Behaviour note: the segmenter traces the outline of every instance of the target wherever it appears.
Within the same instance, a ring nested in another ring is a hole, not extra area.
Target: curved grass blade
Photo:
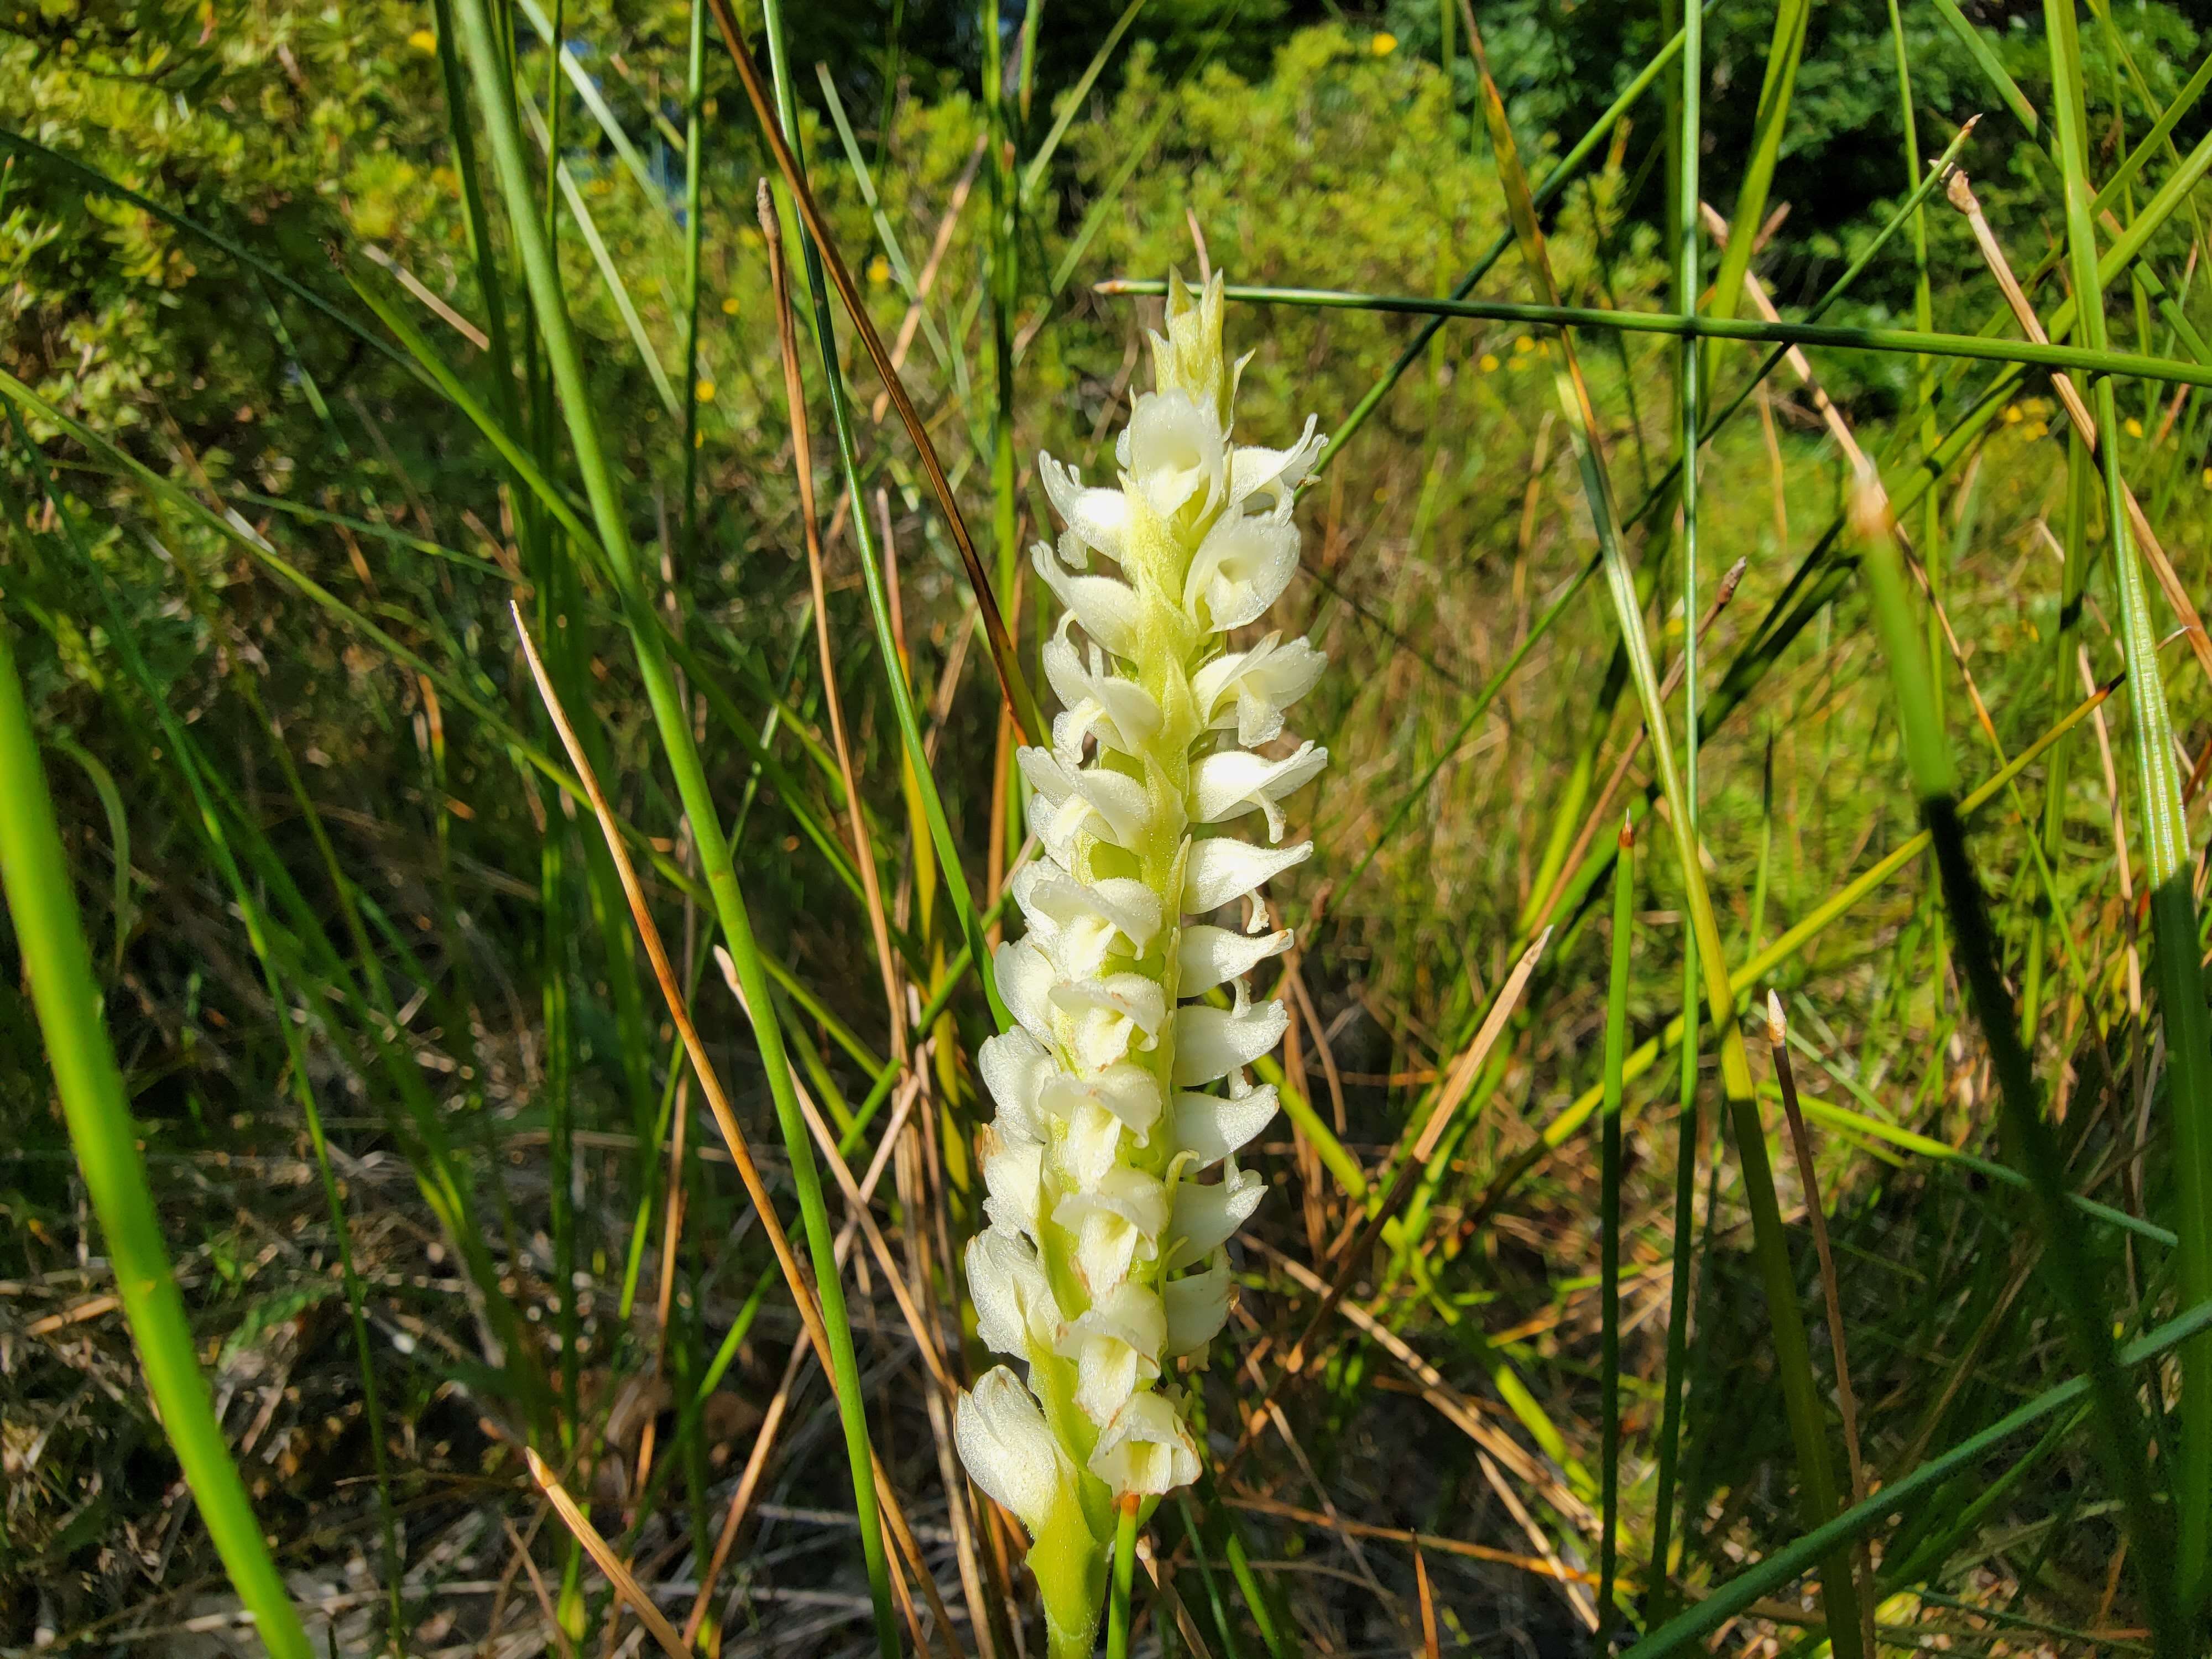
[[[828,235],[826,223],[805,183],[804,170],[777,118],[776,106],[744,42],[729,0],[709,0],[724,40],[755,110],[757,119],[807,232],[811,282],[825,270],[908,433],[962,558],[1006,704],[1026,742],[1043,743],[1046,727],[1021,670],[1001,612],[936,450],[871,319],[854,278]],[[825,352],[833,349],[833,335],[824,332],[821,343]],[[854,523],[865,523],[856,492]],[[776,30],[769,29],[771,46],[780,44]]]
[[[2172,1580],[2172,1550],[2154,1498],[2142,1420],[2113,1350],[2110,1317],[2087,1255],[2080,1215],[2067,1202],[2063,1156],[2041,1109],[1977,872],[1967,852],[1948,745],[1934,714],[1928,667],[1889,526],[1870,489],[1862,489],[1863,572],[1875,626],[1888,659],[1911,776],[1920,801],[1961,964],[1996,1075],[2006,1141],[2032,1185],[2045,1247],[2044,1266],[2087,1373],[2106,1473],[2124,1503],[2136,1567],[2144,1582],[2160,1652],[2179,1659],[2185,1644]]]
[[[1762,1598],[1787,1585],[1860,1538],[1872,1536],[1892,1515],[1913,1513],[1912,1505],[1958,1475],[1972,1470],[2004,1442],[2021,1431],[2082,1402],[2093,1393],[2090,1380],[2077,1376],[2039,1395],[1996,1422],[1887,1484],[1865,1500],[1779,1549],[1727,1582],[1621,1654],[1620,1659],[1660,1659],[1697,1644]],[[2118,1352],[2116,1363],[2123,1371],[2136,1370],[2212,1328],[2212,1304],[2208,1302],[2170,1321]]]
[[[1838,1508],[1826,1419],[1797,1297],[1796,1280],[1742,1035],[1733,1016],[1734,995],[1687,801],[1678,774],[1633,574],[1627,566],[1592,403],[1577,363],[1571,336],[1562,331],[1554,383],[1577,457],[1653,761],[1669,810],[1711,1021],[1720,1042],[1723,1079],[1735,1133],[1744,1194],[1752,1213],[1754,1248],[1765,1297],[1772,1342],[1797,1462],[1802,1504],[1815,1526],[1829,1519]],[[1555,304],[1559,291],[1509,125],[1480,33],[1470,27],[1469,45],[1477,63],[1497,165],[1531,280]],[[1823,1567],[1822,1597],[1829,1639],[1837,1659],[1862,1659],[1861,1624],[1847,1557],[1838,1556]]]
[[[70,873],[8,630],[0,627],[0,876],[79,1169],[106,1242],[117,1295],[131,1330],[148,1389],[210,1534],[272,1659],[315,1659],[305,1630],[274,1562],[214,1412],[137,1146],[137,1129],[101,1011],[104,1002],[82,927]]]
[[[2187,826],[2148,591],[2126,505],[2130,492],[2120,469],[2119,425],[2112,386],[2101,378],[2092,386],[2106,493],[2112,568],[2119,600],[2121,638],[2127,665],[2154,945],[2171,1079],[2181,1295],[2191,1305],[2212,1296],[2212,1019],[2209,1019]],[[2137,1553],[2150,1589],[2160,1646],[2177,1652],[2181,1633],[2163,1625],[2192,1616],[2202,1602],[2208,1555],[2212,1553],[2212,1338],[2184,1349],[2180,1447],[2168,1467],[2179,1522],[2178,1549],[2169,1555],[2147,1492],[2120,1484],[2134,1518]],[[2087,166],[2087,120],[2074,0],[2045,0],[2045,12],[2054,87],[2055,141],[2063,179],[2069,254],[2081,338],[2093,349],[2106,345],[2106,326]],[[2098,1364],[2107,1327],[2100,1316],[2079,1337]],[[2114,1459],[2136,1449],[2116,1419],[2106,1425]],[[2010,1114],[2033,1110],[2033,1095],[2024,1094]],[[1923,795],[1935,797],[1936,780],[1922,780]],[[2078,1266],[2061,1261],[2061,1272],[2087,1277]],[[2176,1575],[2171,1587],[2157,1582],[2161,1568]],[[2077,1323],[2094,1312],[2089,1304],[2075,1310]],[[2166,184],[2191,174],[2185,165]],[[2029,1085],[2022,1054],[2021,1085]]]

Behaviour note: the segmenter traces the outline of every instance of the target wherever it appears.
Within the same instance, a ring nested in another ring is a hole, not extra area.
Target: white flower
[[[1206,1270],[1169,1281],[1162,1292],[1167,1326],[1167,1352],[1172,1357],[1202,1351],[1225,1324],[1235,1295],[1225,1253],[1218,1253]]]
[[[1208,726],[1236,729],[1239,744],[1249,746],[1272,740],[1282,732],[1285,709],[1312,689],[1325,665],[1326,658],[1303,638],[1282,646],[1272,632],[1248,651],[1224,654],[1199,671],[1192,681],[1193,694]]]
[[[1198,1474],[1197,1449],[1188,1431],[1171,1405],[1156,1392],[1133,1393],[1101,1436],[1089,1463],[1090,1469],[1118,1493],[1160,1494],[1192,1483]]]
[[[1060,1357],[1077,1362],[1079,1376],[1075,1401],[1092,1420],[1103,1427],[1113,1419],[1139,1383],[1157,1377],[1168,1332],[1166,1314],[1160,1294],[1146,1285],[1126,1280],[1095,1301],[1089,1310],[1061,1328],[1055,1349]]]
[[[969,1241],[964,1263],[976,1312],[979,1339],[993,1352],[1026,1360],[1035,1350],[1051,1348],[1060,1321],[1060,1314],[1035,1249],[1018,1234],[991,1227]]]
[[[1255,1209],[1266,1187],[1256,1173],[1240,1169],[1232,1155],[1225,1159],[1224,1178],[1214,1183],[1178,1182],[1169,1229],[1174,1243],[1167,1259],[1170,1268],[1206,1257],[1224,1243]]]
[[[1170,1365],[1196,1363],[1225,1322],[1234,1296],[1227,1243],[1258,1206],[1266,1183],[1237,1160],[1275,1116],[1278,1094],[1245,1073],[1282,1038],[1288,1013],[1279,999],[1256,1000],[1245,977],[1295,941],[1267,924],[1257,890],[1310,854],[1309,842],[1284,846],[1289,799],[1326,766],[1324,749],[1285,740],[1285,713],[1319,682],[1323,656],[1304,639],[1227,640],[1277,605],[1298,566],[1295,498],[1323,452],[1313,422],[1285,449],[1233,441],[1237,364],[1222,349],[1223,291],[1218,277],[1198,294],[1173,284],[1164,333],[1152,338],[1158,386],[1138,398],[1115,447],[1117,485],[1097,486],[1048,456],[1040,474],[1062,533],[1032,548],[1034,569],[1065,611],[1043,650],[1043,672],[1062,706],[1049,741],[1017,754],[1041,857],[1010,882],[1024,928],[994,956],[1000,994],[1015,1026],[984,1044],[977,1063],[998,1114],[978,1139],[989,1229],[969,1244],[966,1265],[981,1340],[1030,1369],[1026,1388],[1002,1368],[962,1404],[959,1449],[981,1485],[1038,1531],[1045,1480],[1060,1481],[1054,1517],[1094,1548],[1102,1496],[1159,1495],[1196,1478],[1199,1455]],[[1039,1569],[1051,1621],[1081,1647],[1096,1612],[1071,1585],[1096,1579]],[[1251,926],[1243,932],[1205,919],[1242,902]],[[1235,834],[1256,813],[1267,827],[1266,846]]]
[[[955,1438],[963,1462],[973,1480],[997,1503],[1014,1514],[1033,1534],[1039,1533],[1074,1473],[1071,1462],[1055,1440],[1035,1398],[1012,1370],[1000,1365],[984,1374],[971,1393],[963,1394],[955,1406]]]

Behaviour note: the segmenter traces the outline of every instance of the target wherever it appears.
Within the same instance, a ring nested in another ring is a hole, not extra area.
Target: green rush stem
[[[1624,818],[1614,872],[1613,926],[1603,1060],[1604,1100],[1601,1146],[1601,1527],[1597,1605],[1601,1640],[1613,1620],[1618,1550],[1620,1479],[1620,1307],[1623,1068],[1626,1043],[1626,1012],[1633,920],[1634,862],[1632,823]]]
[[[1683,1038],[1679,1070],[1676,1200],[1661,1432],[1656,1482],[1648,1617],[1661,1618],[1669,1594],[1668,1567],[1682,1419],[1690,1292],[1694,1259],[1694,1179],[1697,1164],[1698,1052],[1698,941],[1693,930],[1684,930],[1680,1003]],[[1685,338],[1677,350],[1677,495],[1683,574],[1685,788],[1693,840],[1698,802],[1699,702],[1698,605],[1703,356],[1695,341]],[[1700,229],[1703,66],[1701,10],[1692,6],[1685,12],[1683,65],[1670,145],[1677,170],[1670,207],[1677,236],[1674,306],[1686,315],[1695,311],[1700,290]],[[1609,1023],[1604,1085],[1616,1164],[1622,1081]],[[1626,823],[1617,861],[1628,860],[1632,831]],[[1622,878],[1616,872],[1616,928],[1621,927]],[[1663,482],[1636,515],[1640,520],[1652,501],[1664,499]]]
[[[1773,1552],[1623,1652],[1619,1659],[1655,1659],[1690,1648],[1757,1602],[1817,1566],[1821,1560],[1876,1531],[1891,1515],[1913,1513],[1913,1503],[1960,1474],[1972,1470],[2010,1437],[2084,1401],[2093,1389],[2089,1380],[2077,1376],[2040,1394],[1991,1425],[1898,1478],[1828,1522]],[[2116,1356],[2118,1367],[2133,1370],[2212,1328],[2212,1303],[2200,1304],[2131,1343]]]
[[[1536,187],[1533,198],[1540,210],[1560,195],[1586,161],[1601,149],[1619,121],[1638,103],[1684,47],[1687,29],[1677,31]],[[1421,326],[1388,370],[1362,398],[1335,429],[1312,472],[1318,477],[1443,327],[1445,315],[1440,313]],[[1514,234],[1509,228],[1455,284],[1449,299],[1462,301],[1514,245]],[[1695,15],[1700,19],[1718,0],[1703,0]],[[1164,283],[1151,291],[1164,294]]]
[[[0,625],[0,875],[79,1170],[106,1239],[116,1291],[137,1348],[148,1389],[213,1543],[271,1659],[314,1659],[313,1650],[273,1559],[214,1412],[180,1293],[173,1274],[120,1071],[105,1026],[102,993],[95,977],[8,628]]]
[[[1540,327],[1607,329],[1674,337],[1945,357],[2113,374],[2178,385],[2212,386],[2212,367],[2135,353],[1952,333],[1783,322],[1560,305],[1432,298],[1319,289],[1227,284],[1224,297],[1240,301],[1521,323]],[[1166,292],[1161,279],[1116,278],[1097,284],[1096,292],[1110,296],[1157,296]]]
[[[2063,572],[2051,663],[2052,704],[2063,708],[2075,672],[2075,641],[2091,559],[2087,539],[2088,516],[2096,481],[2094,458],[2078,430],[2069,430],[2067,440],[2068,493],[2064,530]],[[2044,862],[2055,874],[2063,857],[2069,746],[2063,741],[2053,745],[2045,766],[2042,822],[2039,830]],[[2054,925],[2063,930],[2063,919],[2045,907],[2039,907],[2032,920],[2023,988],[2022,1040],[2033,1054],[2040,1025],[2046,934]]]
[[[508,209],[508,233],[526,276],[579,471],[622,596],[640,674],[741,988],[788,1158],[805,1231],[829,1348],[878,1640],[884,1659],[897,1659],[900,1640],[893,1608],[860,1376],[819,1171],[773,1006],[770,988],[692,728],[642,583],[615,475],[602,445],[589,388],[547,240],[532,210],[530,177],[519,126],[507,99],[488,0],[456,0],[485,127]]]
[[[1771,1339],[1797,1459],[1802,1508],[1815,1526],[1829,1519],[1838,1508],[1824,1408],[1812,1364],[1762,1121],[1741,1032],[1734,1015],[1735,1000],[1687,799],[1678,771],[1632,571],[1619,537],[1619,522],[1589,392],[1577,363],[1571,334],[1562,334],[1553,380],[1573,445],[1619,629],[1640,706],[1653,764],[1668,806],[1711,1018],[1719,1041],[1723,1079],[1738,1145],[1738,1158],[1769,1318]],[[1471,30],[1470,46],[1478,62],[1497,167],[1531,277],[1547,301],[1557,302],[1558,289],[1500,95],[1491,76],[1480,38]],[[1848,1559],[1838,1555],[1822,1571],[1822,1601],[1835,1659],[1863,1659],[1857,1599]]]
[[[799,235],[838,452],[851,507],[849,520],[901,740],[916,780],[927,828],[973,967],[984,988],[997,1030],[1008,1030],[1012,1021],[998,992],[991,957],[928,757],[910,684],[902,665],[876,532],[865,504],[861,468],[847,390],[837,354],[835,321],[818,247],[801,226]],[[797,149],[799,130],[785,48],[780,0],[765,0],[763,16],[778,114],[797,167],[805,165]]]
[[[2093,385],[2110,532],[2110,560],[2121,614],[2119,629],[2128,671],[2152,933],[2169,1066],[2178,1195],[2179,1294],[2187,1306],[2212,1297],[2212,1024],[2208,1024],[2198,920],[2190,876],[2189,836],[2148,587],[2129,526],[2115,394],[2109,378]],[[2179,1597],[2179,1618],[2192,1615],[2202,1605],[2212,1536],[2212,1337],[2183,1349],[2180,1450],[2168,1467],[2178,1517],[2178,1548],[2170,1559],[2146,1535],[2138,1544],[2154,1598]],[[2087,171],[2087,131],[2074,0],[2045,0],[2053,78],[2054,137],[2064,187],[2069,261],[2081,338],[2092,349],[2106,345],[2103,293]],[[2154,1580],[2158,1565],[2169,1565],[2175,1579],[2170,1591]],[[2156,1525],[2147,1508],[2136,1516],[2139,1528]]]
[[[2124,1502],[2136,1568],[2143,1580],[2161,1654],[2178,1659],[2185,1649],[2172,1585],[2172,1545],[2154,1495],[2142,1419],[2113,1348],[2111,1319],[2087,1249],[2083,1219],[2069,1201],[2063,1152],[2041,1110],[1977,872],[1968,854],[1948,746],[1934,713],[1929,672],[1915,624],[1899,555],[1886,526],[1875,525],[1864,538],[1863,576],[1874,620],[1889,663],[1910,773],[1920,802],[1961,965],[1999,1085],[2004,1135],[2013,1158],[2028,1178],[2045,1247],[2043,1268],[2067,1318],[2095,1406],[2106,1474]]]
[[[685,215],[684,299],[686,322],[682,454],[684,469],[678,568],[684,575],[690,571],[696,550],[697,526],[697,458],[701,435],[698,426],[699,343],[702,222],[703,88],[707,11],[705,0],[691,0],[687,51],[684,211]]]
[[[1131,1607],[1137,1522],[1138,1499],[1133,1494],[1123,1498],[1118,1509],[1115,1536],[1106,1638],[1106,1659],[1127,1659],[1131,1622]]]

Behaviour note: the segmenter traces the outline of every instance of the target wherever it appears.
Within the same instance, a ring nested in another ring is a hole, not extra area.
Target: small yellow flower
[[[1534,349],[1535,343],[1533,338],[1528,336],[1516,337],[1514,346],[1516,356],[1527,354]]]
[[[1387,57],[1395,50],[1398,43],[1395,36],[1388,31],[1379,31],[1370,38],[1370,52],[1377,58]]]
[[[2048,430],[2047,423],[2039,419],[2027,424],[2024,430],[2023,436],[2031,441],[2037,441],[2047,435]]]
[[[2203,471],[2202,476],[2202,482],[2205,489],[2212,491],[2212,466],[2207,466]]]
[[[721,311],[725,315],[734,316],[738,314],[739,310],[739,302],[735,295],[724,297],[720,303]]]
[[[1482,373],[1488,374],[1494,372],[1499,368],[1499,360],[1492,354],[1486,352],[1478,359],[1478,367]]]
[[[697,401],[702,404],[710,404],[714,400],[717,388],[713,380],[702,377],[696,382],[695,393]]]
[[[2124,428],[2129,436],[2140,439],[2143,434],[2143,428],[2141,422],[2138,418],[2131,416],[2125,419],[2124,422]]]
[[[419,28],[408,36],[408,44],[416,51],[427,54],[435,53],[438,40],[433,32],[426,28]]]
[[[2003,418],[2007,424],[2018,424],[2024,417],[2021,410],[2017,404],[2008,404],[2003,412]]]
[[[867,268],[867,276],[872,284],[881,286],[890,280],[891,273],[890,264],[884,256],[879,254],[872,259]]]

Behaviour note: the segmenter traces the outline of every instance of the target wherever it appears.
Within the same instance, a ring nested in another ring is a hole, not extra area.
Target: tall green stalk
[[[497,175],[507,206],[508,232],[526,276],[575,460],[625,612],[641,677],[741,988],[791,1165],[826,1331],[879,1644],[885,1659],[896,1659],[899,1645],[857,1361],[815,1153],[799,1105],[764,968],[690,718],[651,609],[612,467],[604,448],[580,353],[535,204],[520,129],[508,100],[488,0],[457,0],[457,9]]]
[[[1710,1012],[1721,1047],[1722,1075],[1734,1130],[1779,1378],[1797,1462],[1802,1509],[1815,1527],[1831,1520],[1838,1506],[1826,1415],[1811,1358],[1761,1118],[1713,908],[1654,670],[1634,574],[1629,568],[1589,395],[1576,361],[1571,335],[1562,331],[1553,369],[1556,392],[1572,441],[1620,636],[1626,652],[1661,790],[1667,800]],[[1530,275],[1546,301],[1557,303],[1559,291],[1515,142],[1479,33],[1471,28],[1469,44],[1478,64],[1498,169]],[[1848,1555],[1839,1553],[1823,1566],[1822,1598],[1829,1639],[1838,1659],[1862,1659],[1861,1620]]]
[[[1864,539],[1863,570],[1874,619],[1890,665],[1909,769],[1921,805],[1969,991],[1996,1073],[2005,1139],[2030,1184],[2046,1246],[2044,1267],[2070,1328],[2095,1402],[2106,1474],[2122,1498],[2160,1652],[2175,1659],[2186,1649],[2172,1582],[2173,1546],[2153,1494],[2142,1419],[2115,1353],[2110,1316],[2087,1255],[2081,1217],[2068,1201],[2063,1152],[2041,1111],[1978,874],[1967,853],[1950,756],[1934,709],[1929,675],[1900,562],[1886,523],[1859,526]]]
[[[2208,1021],[2197,914],[2191,881],[2189,837],[2148,590],[2125,512],[2126,485],[2120,469],[2122,434],[2112,381],[2101,376],[2093,383],[2121,638],[2126,661],[2155,966],[2166,1039],[2174,1141],[2180,1293],[2186,1305],[2212,1297],[2212,1021]],[[2045,0],[2052,72],[2055,137],[2063,182],[2069,258],[2081,342],[2094,350],[2106,347],[2103,293],[2087,173],[2087,135],[2074,0]],[[2184,1347],[2180,1445],[2169,1467],[2179,1523],[2174,1571],[2183,1607],[2191,1613],[2203,1604],[2208,1556],[2212,1553],[2212,1337]]]
[[[115,1290],[138,1351],[149,1392],[216,1548],[272,1659],[313,1659],[313,1650],[268,1548],[214,1411],[138,1148],[138,1134],[102,1014],[104,998],[93,967],[9,631],[0,626],[0,877],[80,1172],[106,1239]]]
[[[1615,1618],[1614,1591],[1618,1555],[1620,1423],[1620,1308],[1623,1070],[1626,1045],[1626,1010],[1633,924],[1632,823],[1625,818],[1620,836],[1613,885],[1613,928],[1604,1043],[1602,1130],[1601,1140],[1601,1509],[1598,1608],[1601,1639]]]

